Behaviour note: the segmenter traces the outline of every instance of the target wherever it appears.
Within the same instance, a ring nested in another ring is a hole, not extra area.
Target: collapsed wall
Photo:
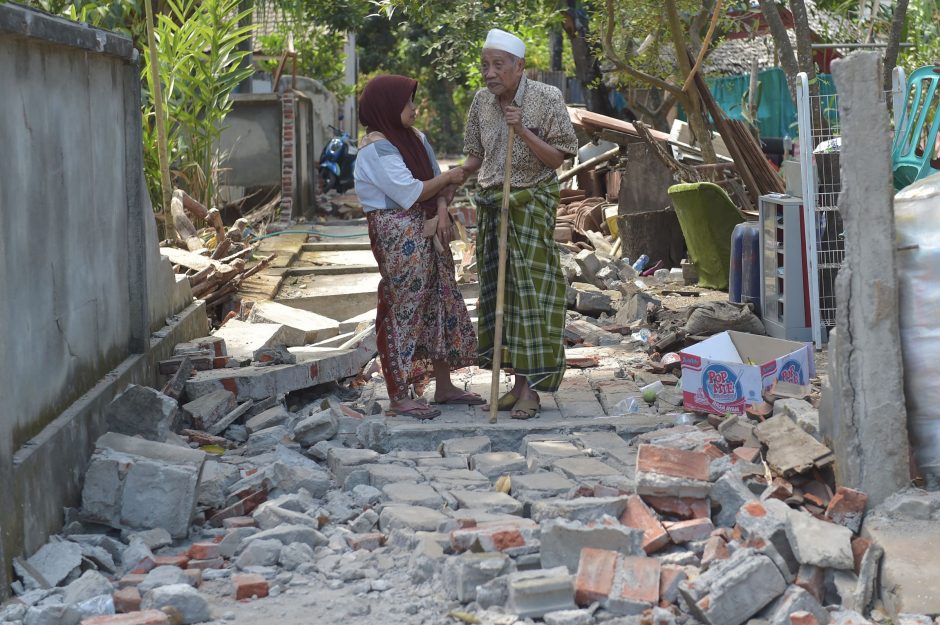
[[[104,430],[101,410],[128,382],[155,382],[153,362],[167,353],[174,343],[207,332],[203,304],[193,304],[188,282],[176,280],[169,265],[159,254],[155,222],[143,180],[139,62],[130,39],[10,4],[0,5],[0,123],[0,308],[0,399],[0,559],[0,599],[7,590],[11,559],[36,551],[61,524],[63,506],[77,504],[83,472],[95,440]]]

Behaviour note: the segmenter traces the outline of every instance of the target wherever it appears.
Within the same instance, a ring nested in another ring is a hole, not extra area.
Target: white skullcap
[[[491,29],[488,33],[485,41],[483,45],[483,49],[493,49],[505,51],[517,57],[521,58],[525,58],[525,44],[520,38],[508,32],[498,29]]]

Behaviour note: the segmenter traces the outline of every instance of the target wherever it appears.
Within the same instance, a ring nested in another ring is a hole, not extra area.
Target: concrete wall
[[[62,507],[77,504],[83,472],[95,438],[103,431],[100,409],[130,381],[156,383],[153,361],[172,349],[168,339],[150,335],[152,330],[163,327],[169,314],[182,313],[161,335],[182,339],[207,332],[204,308],[193,305],[187,282],[178,282],[158,252],[155,223],[143,184],[139,76],[136,52],[128,39],[7,4],[0,4],[0,209],[0,397],[0,599],[9,588],[9,560],[36,550],[62,524]]]
[[[219,183],[231,187],[278,186],[282,184],[282,103],[279,93],[261,94],[236,94],[232,96],[233,108],[226,118],[219,146],[226,157]],[[302,215],[311,216],[316,203],[316,160],[320,155],[315,150],[316,137],[325,134],[316,119],[317,111],[315,104],[304,91],[296,90],[294,112],[295,128],[294,173],[293,206],[297,207],[294,217]]]

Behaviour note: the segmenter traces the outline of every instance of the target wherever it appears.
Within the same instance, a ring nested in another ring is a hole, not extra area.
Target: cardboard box
[[[762,402],[762,393],[778,379],[795,384],[807,384],[815,375],[815,362],[812,344],[778,339],[727,330],[680,352],[682,367],[682,384],[684,407],[689,410],[708,412],[717,414],[744,413],[746,406]]]
[[[801,162],[797,160],[789,159],[783,161],[781,165],[786,185],[786,194],[795,197],[803,197],[802,184]]]

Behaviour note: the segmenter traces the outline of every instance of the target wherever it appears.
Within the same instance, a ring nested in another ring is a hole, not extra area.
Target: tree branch
[[[780,62],[785,73],[792,100],[796,100],[795,86],[796,82],[796,76],[799,70],[795,54],[786,29],[780,17],[778,8],[775,0],[758,0],[761,11],[766,21],[778,53]]]
[[[717,0],[709,27],[704,40],[701,45],[699,52],[694,65],[691,70],[683,85],[683,91],[687,91],[706,54],[715,31],[722,5],[722,0]]]
[[[885,54],[884,63],[884,88],[886,91],[892,89],[892,71],[896,65],[899,52],[900,42],[902,36],[909,2],[906,0],[897,0],[892,21],[891,29]]]

